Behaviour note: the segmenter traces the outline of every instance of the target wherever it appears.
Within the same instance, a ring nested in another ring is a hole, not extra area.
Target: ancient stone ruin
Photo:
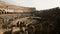
[[[59,20],[60,20],[60,10],[59,7],[53,8],[52,9],[47,9],[47,10],[40,10],[40,11],[37,11],[35,8],[28,8],[28,7],[26,8],[26,7],[20,7],[20,8],[16,6],[14,6],[14,7],[10,5],[9,6],[2,7],[0,5],[1,9],[0,9],[0,34],[59,34],[60,31],[60,27],[59,27],[60,25],[59,24],[60,24],[60,21]],[[13,12],[9,12],[10,10],[14,10]],[[8,11],[6,11],[6,8]],[[7,8],[8,7],[8,9]],[[2,9],[2,8],[4,8]],[[17,7],[17,8],[16,7]],[[17,9],[18,8],[18,9]],[[22,11],[22,12],[21,12]]]

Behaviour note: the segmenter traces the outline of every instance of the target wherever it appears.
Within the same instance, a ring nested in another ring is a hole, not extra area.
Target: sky
[[[38,10],[41,10],[48,9],[56,7],[60,7],[60,0],[1,0],[12,4],[19,6],[30,7],[34,7]]]

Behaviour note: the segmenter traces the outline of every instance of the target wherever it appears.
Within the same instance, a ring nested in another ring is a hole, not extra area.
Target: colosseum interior
[[[37,11],[35,8],[28,7],[24,7],[12,5],[9,5],[4,2],[0,2],[0,34],[59,34],[60,32],[60,26],[59,28],[60,24],[59,26],[60,22],[59,19],[60,21],[60,11],[59,7],[53,8],[50,9]]]

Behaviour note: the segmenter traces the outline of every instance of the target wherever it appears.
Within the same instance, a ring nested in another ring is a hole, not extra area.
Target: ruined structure
[[[5,11],[3,11],[3,13],[0,14],[0,24],[1,26],[0,26],[0,29],[2,29],[2,30],[0,30],[0,32],[1,34],[59,34],[60,31],[59,24],[60,23],[59,19],[60,20],[60,9],[58,7],[57,8],[48,9],[48,10],[42,10],[42,12],[41,11],[37,11],[35,8],[28,8],[27,7],[25,8],[25,7],[18,7],[13,5],[5,6],[5,8],[3,7],[4,9],[3,10],[6,9],[8,7],[8,9],[7,10],[9,10],[9,12],[5,14],[4,12],[7,12],[6,10]],[[11,12],[10,10],[13,10],[13,12]],[[1,8],[2,9],[2,8]],[[1,12],[2,12],[2,11]]]

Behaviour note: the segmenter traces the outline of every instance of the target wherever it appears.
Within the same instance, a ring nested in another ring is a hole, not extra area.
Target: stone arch
[[[17,19],[11,22],[11,24],[9,24],[9,26],[17,24],[18,21],[22,21],[21,22],[23,21],[28,24],[32,23],[32,22],[36,21],[36,18],[38,22],[38,19],[42,19],[39,17],[25,17],[23,18]]]
[[[21,18],[14,21],[11,24],[9,24],[9,27],[11,27],[12,25],[15,25],[16,26],[19,20],[20,22],[24,22],[26,24],[27,27],[29,25],[32,26],[32,28],[34,28],[34,31],[35,31],[35,25],[36,25],[37,21],[39,22],[39,20],[42,19],[40,17],[24,17],[24,18]],[[26,29],[26,27],[25,28]],[[39,20],[38,19],[39,19]],[[30,24],[31,24],[31,25]]]

